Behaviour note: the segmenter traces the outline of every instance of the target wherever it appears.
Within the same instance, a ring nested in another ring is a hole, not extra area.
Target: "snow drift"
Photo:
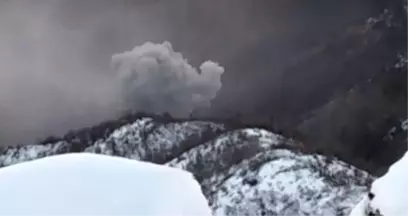
[[[221,76],[225,69],[213,61],[207,61],[201,64],[199,72],[188,63],[180,53],[174,51],[171,44],[168,41],[161,44],[156,44],[148,42],[140,46],[136,46],[133,50],[118,54],[112,55],[112,65],[119,78],[119,83],[125,103],[125,107],[134,111],[142,111],[157,114],[169,113],[173,116],[180,117],[188,116],[194,109],[205,106],[209,106],[211,100],[214,99],[218,91],[221,87]]]
[[[178,169],[116,157],[84,153],[73,153],[53,156],[0,169],[0,192],[1,196],[0,201],[2,205],[0,215],[141,215],[145,216],[162,215],[186,215],[211,216],[211,211],[198,183],[190,173]]]
[[[371,215],[380,216],[404,216],[408,215],[408,174],[407,170],[408,164],[408,151],[402,158],[391,166],[386,174],[374,181],[369,192],[355,207],[350,214],[350,216],[367,216]]]

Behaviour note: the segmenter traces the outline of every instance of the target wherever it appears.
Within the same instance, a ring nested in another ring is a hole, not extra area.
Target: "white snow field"
[[[179,169],[122,158],[88,153],[71,153],[57,156],[53,156],[22,163],[0,169],[0,200],[1,206],[0,215],[130,215],[157,216],[161,215],[184,216],[211,216],[211,211],[198,183],[191,173]]]
[[[367,215],[390,216],[408,216],[408,152],[406,152],[402,158],[391,166],[386,174],[374,181],[371,187],[370,193],[366,195],[352,211],[349,216],[363,216]]]

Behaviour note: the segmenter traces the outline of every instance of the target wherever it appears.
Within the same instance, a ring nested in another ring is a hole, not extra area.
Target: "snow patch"
[[[398,59],[396,63],[394,65],[395,68],[402,68],[406,67],[408,63],[408,59],[406,55],[407,54],[403,54],[399,53],[397,55],[397,59]]]

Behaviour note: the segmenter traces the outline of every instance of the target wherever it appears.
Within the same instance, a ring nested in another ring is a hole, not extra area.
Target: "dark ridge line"
[[[134,122],[143,118],[151,118],[154,122],[159,124],[180,123],[198,121],[209,122],[221,125],[225,128],[222,132],[226,132],[239,129],[250,128],[258,128],[276,132],[280,132],[278,130],[274,130],[272,124],[268,123],[245,122],[239,114],[233,117],[224,118],[214,117],[199,117],[175,118],[167,114],[160,115],[142,112],[129,112],[129,111],[116,120],[107,120],[93,126],[83,128],[75,130],[69,130],[64,136],[50,136],[31,144],[44,145],[64,141],[70,144],[68,152],[82,152],[87,147],[91,145],[99,139],[107,138],[111,133],[124,125],[134,123]],[[6,146],[0,148],[0,154],[1,154],[10,149],[21,148],[28,145],[24,144],[19,144],[17,145]],[[208,135],[205,139],[208,140]]]

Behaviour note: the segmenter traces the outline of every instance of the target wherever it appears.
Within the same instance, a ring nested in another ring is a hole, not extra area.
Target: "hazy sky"
[[[369,0],[349,1],[333,4],[329,1],[318,1],[312,4],[306,4],[293,0],[277,1],[263,0],[251,1],[241,0],[57,0],[2,0],[0,7],[0,142],[9,144],[14,143],[26,143],[45,136],[55,134],[60,135],[69,129],[87,126],[115,116],[119,107],[117,93],[112,82],[113,73],[109,66],[112,54],[128,50],[147,41],[159,42],[170,41],[176,51],[181,52],[195,68],[205,60],[214,60],[224,66],[227,86],[222,88],[223,96],[217,103],[226,106],[233,102],[237,104],[248,104],[263,100],[264,98],[257,99],[259,92],[276,82],[276,76],[265,77],[265,73],[272,74],[282,66],[281,62],[296,55],[301,46],[306,47],[339,30],[341,26],[366,16],[370,11]],[[250,100],[243,100],[241,92],[249,92],[254,95]],[[260,62],[268,62],[268,67],[254,61],[255,56]],[[234,100],[222,104],[223,98]]]

